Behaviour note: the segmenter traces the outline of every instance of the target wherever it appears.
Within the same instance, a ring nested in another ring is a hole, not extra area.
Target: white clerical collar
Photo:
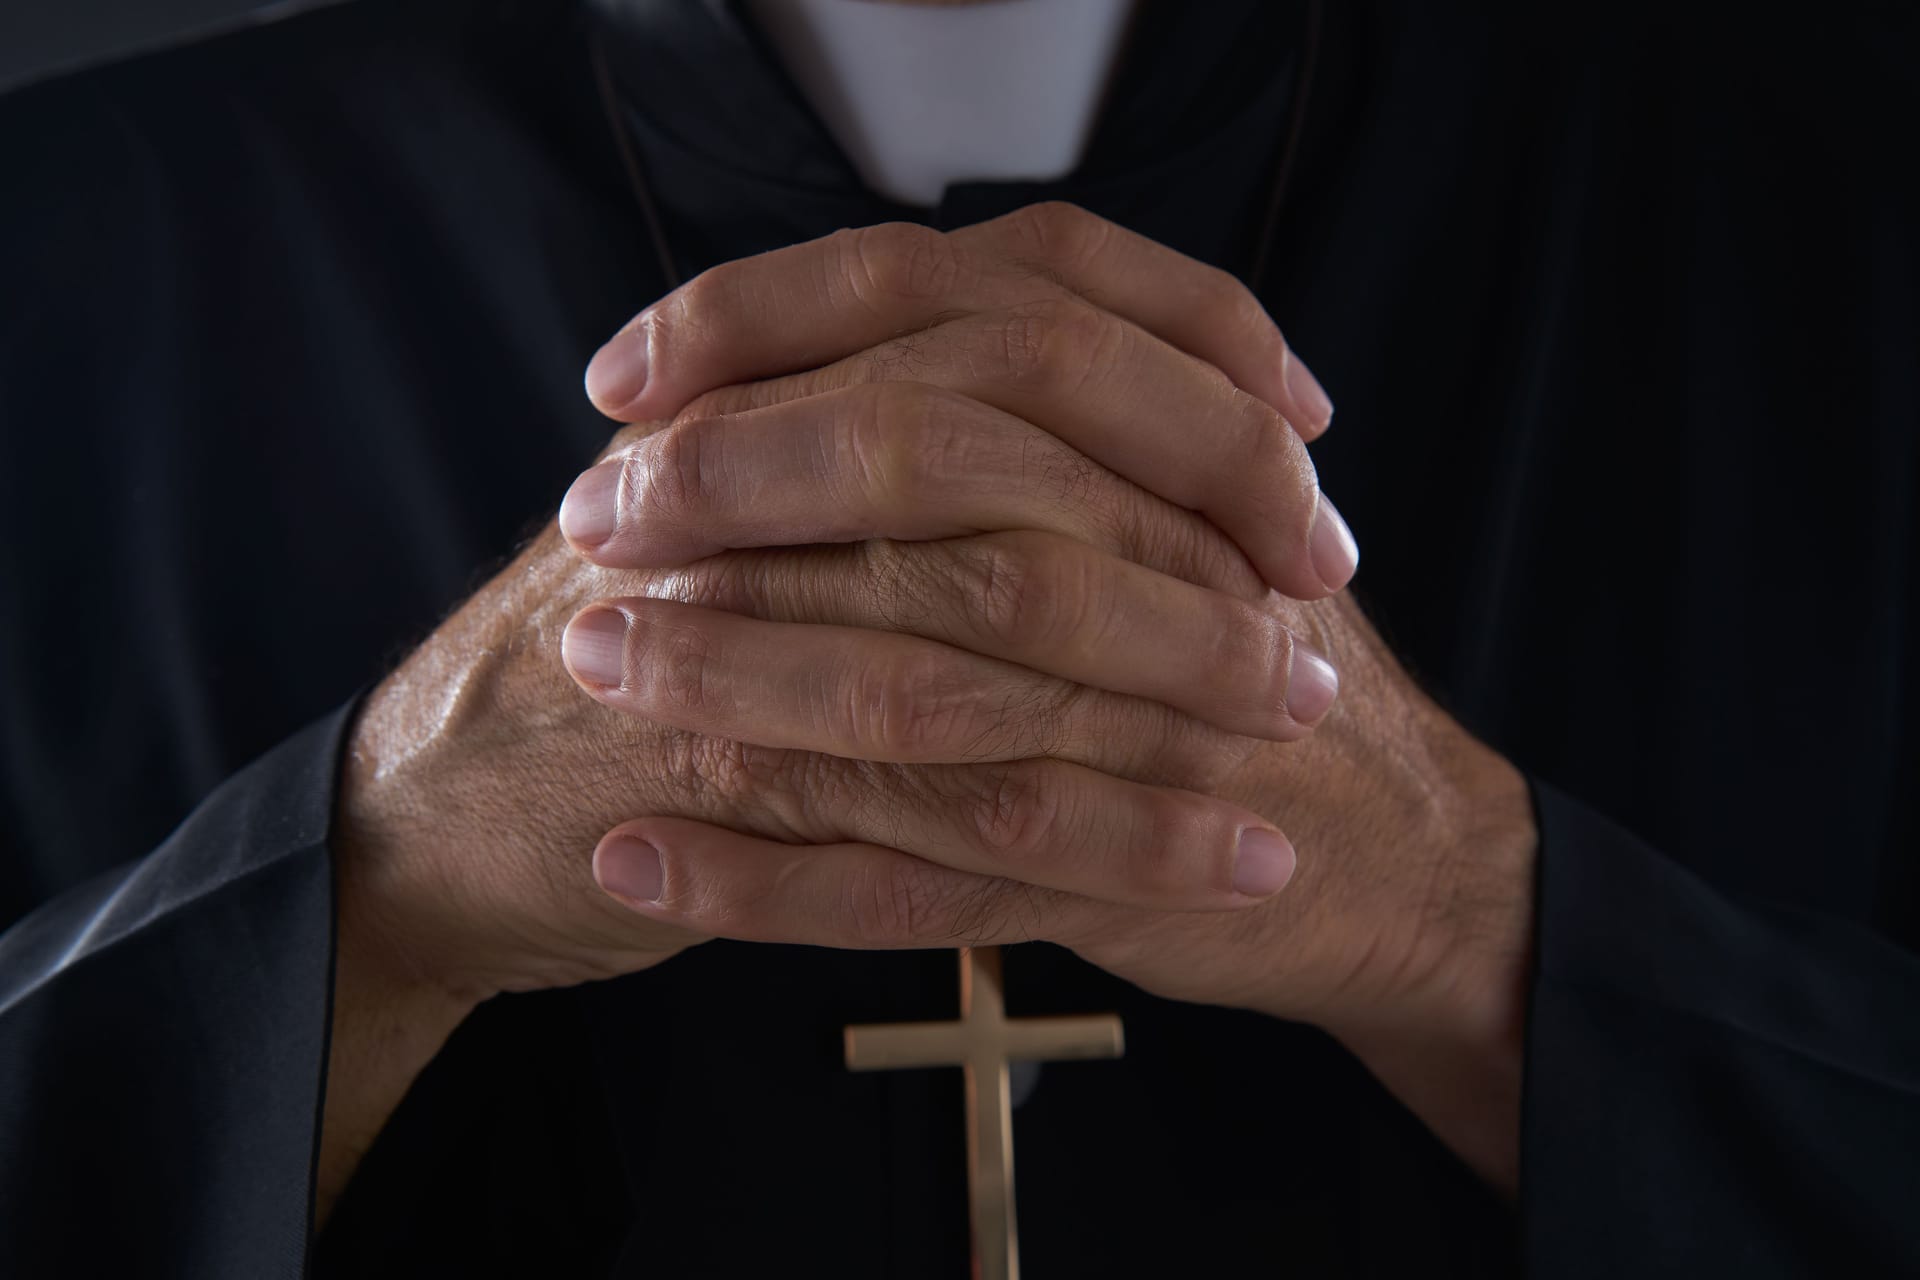
[[[745,0],[748,10],[776,49],[795,82],[869,187],[892,200],[919,206],[936,206],[949,183],[966,181],[1051,180],[1069,174],[1081,160],[1134,0],[988,0],[984,3],[928,4],[849,0]]]

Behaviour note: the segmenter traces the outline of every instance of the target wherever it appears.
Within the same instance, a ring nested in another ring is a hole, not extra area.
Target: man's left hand
[[[669,890],[660,901],[627,903],[700,933],[843,947],[925,947],[1049,940],[1161,996],[1249,1009],[1318,1024],[1351,1048],[1445,1140],[1494,1183],[1511,1186],[1517,1173],[1519,1038],[1530,935],[1535,835],[1527,789],[1519,773],[1422,693],[1345,593],[1303,602],[1266,587],[1278,577],[1315,585],[1311,567],[1250,553],[1207,556],[1205,539],[1170,554],[1211,560],[1218,586],[1255,601],[1340,675],[1340,698],[1302,742],[1261,705],[1271,688],[1246,690],[1247,723],[1236,732],[1191,737],[1184,753],[1142,761],[1133,743],[1110,743],[1096,767],[1156,784],[1214,795],[1254,810],[1288,832],[1301,854],[1288,890],[1241,912],[1184,912],[1138,909],[994,873],[916,859],[902,910],[874,912],[875,885],[899,884],[902,853],[863,843],[789,846],[677,817],[636,818],[610,832],[601,848],[630,835],[652,844],[667,865]],[[964,344],[941,353],[938,339],[912,332],[824,368],[703,394],[681,413],[673,429],[712,431],[716,414],[742,438],[769,429],[763,477],[751,449],[729,452],[724,464],[734,502],[704,511],[702,526],[623,509],[623,526],[587,551],[592,559],[632,569],[659,565],[650,594],[775,622],[812,622],[913,634],[1002,659],[1033,663],[1009,650],[1008,630],[985,619],[1063,620],[1044,574],[1013,583],[963,563],[929,574],[922,543],[852,544],[843,574],[821,577],[817,591],[771,590],[792,576],[754,571],[755,557],[789,556],[792,545],[855,536],[818,495],[833,492],[873,494],[872,474],[792,500],[793,448],[809,449],[817,468],[859,470],[859,456],[828,458],[804,440],[789,448],[764,411],[854,385],[975,372]],[[1164,670],[1133,673],[1147,695],[1232,728],[1233,713],[1218,686],[1221,672],[1198,655],[1223,651],[1175,608],[1162,621]],[[893,496],[925,515],[927,540],[995,526],[995,494],[949,470],[951,489],[927,482],[939,469],[909,468],[916,491]],[[1075,649],[1072,662],[1098,666],[1087,632],[1016,637]],[[1056,474],[1063,521],[1084,495],[1066,473]],[[751,322],[697,335],[721,350]],[[656,387],[640,394],[647,410],[680,407]],[[1284,381],[1260,389],[1299,415]],[[686,726],[751,739],[751,725]],[[1116,532],[1137,553],[1141,531]]]

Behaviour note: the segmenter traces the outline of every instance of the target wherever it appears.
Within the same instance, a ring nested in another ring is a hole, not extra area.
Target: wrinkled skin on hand
[[[1074,211],[1054,207],[950,235],[892,227],[847,233],[706,273],[642,317],[650,375],[636,401],[687,404],[672,425],[643,421],[615,441],[616,472],[645,496],[651,523],[622,525],[602,550],[641,574],[581,564],[549,529],[375,690],[355,728],[343,790],[339,860],[343,934],[388,966],[468,999],[632,970],[740,920],[644,920],[597,892],[582,854],[608,826],[639,811],[697,818],[791,844],[883,840],[1002,879],[1009,869],[1072,897],[1202,912],[1240,909],[1277,888],[1292,862],[1283,840],[1251,897],[1234,887],[1238,833],[1267,825],[1247,809],[1181,786],[1227,777],[1253,747],[1240,733],[1290,740],[1308,732],[1333,695],[1333,673],[1294,643],[1255,564],[1302,596],[1327,594],[1352,572],[1350,536],[1317,491],[1301,434],[1267,399],[1294,406],[1305,375],[1268,319],[1232,279]],[[834,645],[795,665],[795,644],[819,644],[820,628],[756,637],[672,599],[731,558],[734,587],[752,581],[787,618],[821,622],[821,608],[841,610]],[[625,716],[581,698],[561,663],[567,619],[593,599],[621,599],[629,665],[610,692]],[[887,880],[820,886],[785,903],[835,925],[852,901],[867,945],[903,945],[887,932]],[[941,584],[921,620],[971,625],[970,647],[906,640],[902,584]],[[1190,681],[1166,670],[1151,618],[1179,620],[1216,655]],[[1057,603],[1070,583],[1112,606],[1102,637],[1070,633]],[[799,375],[721,386],[726,377],[806,364],[795,340],[841,356]],[[841,544],[782,548],[748,574],[749,547],[769,542]],[[1218,532],[1215,520],[1248,529],[1253,558]],[[1135,307],[1136,319],[1091,304],[1090,292]],[[1169,442],[1163,424],[1177,413],[1193,438]],[[715,887],[705,900],[718,913],[743,909]],[[1146,476],[1210,518],[1128,478]],[[1132,382],[1100,374],[1119,357]],[[992,898],[968,890],[982,921]],[[1169,340],[1208,350],[1217,366]]]
[[[1349,595],[1309,604],[1273,599],[1266,605],[1341,671],[1341,699],[1304,741],[1274,742],[1195,725],[1149,752],[1117,742],[1098,761],[1120,776],[1216,796],[1260,814],[1288,834],[1302,854],[1286,891],[1239,911],[1155,910],[1033,884],[1022,877],[1020,860],[1046,838],[1044,824],[1027,840],[1006,840],[999,874],[961,873],[898,857],[840,860],[814,884],[809,850],[742,849],[761,871],[753,879],[730,880],[727,835],[654,819],[620,824],[666,854],[667,874],[661,902],[634,904],[650,916],[729,936],[859,947],[907,947],[1049,939],[1159,995],[1246,1008],[1357,1031],[1437,998],[1472,1003],[1476,977],[1507,973],[1523,962],[1528,940],[1524,899],[1532,844],[1529,801],[1521,777],[1426,698],[1393,658]],[[847,591],[769,592],[760,584],[791,575],[791,551],[731,554],[648,577],[643,590],[760,618],[848,621]],[[781,798],[782,824],[791,833],[807,825],[792,769],[842,771],[838,785],[878,797],[913,792],[914,768],[822,757],[801,765],[771,748],[744,748],[736,762],[754,778],[745,791]],[[928,610],[951,592],[915,585],[917,571],[896,566],[880,576],[892,598],[867,605],[870,626],[952,632]],[[843,574],[834,554],[809,551],[822,575]],[[806,842],[873,841],[873,835],[844,830]],[[767,895],[762,886],[784,877],[791,902]],[[903,792],[874,786],[877,775],[898,782]]]
[[[360,952],[465,1000],[633,971],[710,936],[874,948],[1051,939],[1154,993],[1317,1022],[1345,1040],[1474,1164],[1507,1181],[1534,837],[1524,783],[1420,692],[1341,590],[1353,570],[1352,539],[1320,492],[1303,444],[1326,428],[1330,409],[1258,306],[1232,280],[1076,211],[1045,208],[954,233],[874,227],[715,269],[644,312],[596,358],[588,389],[630,427],[573,489],[559,519],[376,690],[356,728],[342,797],[342,931]],[[1466,1100],[1428,1095],[1476,1072],[1500,1079]]]

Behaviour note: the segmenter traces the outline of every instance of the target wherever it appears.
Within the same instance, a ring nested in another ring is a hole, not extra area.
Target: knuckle
[[[907,384],[875,383],[856,385],[832,397],[838,438],[829,444],[862,491],[880,498],[897,488],[899,467],[910,461],[911,450],[904,447],[899,438],[904,397],[896,389]]]
[[[699,715],[713,707],[720,696],[714,680],[715,657],[709,637],[698,626],[666,625],[636,616],[629,630],[629,642],[636,650],[629,668],[638,672],[632,691],[646,709],[678,719]]]
[[[1211,803],[1198,796],[1175,790],[1144,790],[1136,800],[1134,829],[1129,851],[1129,874],[1137,890],[1151,897],[1181,898],[1190,895],[1194,881],[1192,866],[1197,852],[1208,849],[1212,837]]]
[[[949,235],[912,223],[894,222],[856,229],[847,234],[845,244],[847,278],[856,295],[866,301],[933,301],[949,297],[957,289],[963,274],[962,252]]]
[[[1098,254],[1113,231],[1113,224],[1077,205],[1062,201],[1047,201],[1024,207],[1009,216],[1012,228],[1034,256],[1056,266],[1077,266]]]
[[[918,382],[901,381],[865,384],[852,390],[845,419],[845,456],[872,498],[892,504],[922,499],[953,475],[957,439],[950,411],[951,394]]]
[[[1117,347],[1124,339],[1124,330],[1111,316],[1077,299],[1047,297],[1012,309],[999,318],[995,329],[993,353],[1006,380],[1042,392],[1073,393],[1118,354]]]
[[[650,438],[644,447],[629,454],[622,476],[622,509],[643,513],[643,517],[682,519],[698,517],[710,504],[712,486],[709,471],[715,456],[708,433],[716,419],[703,419],[674,425]]]
[[[1092,593],[1084,574],[1073,572],[1046,540],[1016,534],[974,540],[955,556],[963,588],[986,633],[1007,650],[1023,653],[1059,647],[1077,640],[1088,615]]]
[[[1233,388],[1229,394],[1228,407],[1238,429],[1248,440],[1263,440],[1276,434],[1291,431],[1285,419],[1278,411],[1265,401],[1241,389]]]
[[[698,343],[711,339],[724,328],[738,292],[734,277],[740,269],[736,263],[725,263],[707,269],[680,287],[662,304],[655,307],[647,322],[654,329],[657,341],[669,346]]]
[[[854,941],[864,948],[881,948],[905,945],[925,937],[936,914],[939,896],[934,869],[930,865],[907,858],[885,858],[865,864],[847,879],[844,914]]]
[[[1287,723],[1284,710],[1291,639],[1285,627],[1271,615],[1240,601],[1223,601],[1210,628],[1203,673],[1221,706],[1245,705],[1250,692],[1258,700],[1259,719],[1274,724]]]
[[[1055,345],[1054,332],[1062,306],[1053,299],[1014,310],[1001,317],[993,334],[995,351],[1004,377],[1011,382],[1020,383],[1037,380],[1046,370],[1051,351]]]
[[[987,771],[973,800],[972,822],[983,848],[994,857],[1011,864],[1030,861],[1035,855],[1057,851],[1065,806],[1064,792],[1048,769],[1021,762]]]
[[[848,715],[854,724],[853,741],[872,744],[890,755],[912,759],[961,747],[973,736],[976,712],[973,698],[957,684],[944,662],[915,657],[873,664],[852,685],[856,693]]]
[[[853,560],[861,605],[891,631],[915,631],[931,622],[932,609],[924,588],[924,560],[927,544],[906,543],[890,539],[871,539],[857,545]]]
[[[1304,442],[1282,415],[1265,401],[1236,388],[1232,394],[1232,405],[1245,446],[1245,462],[1256,490],[1267,492],[1284,492],[1273,487],[1276,482],[1295,488],[1313,484],[1314,470]]]
[[[967,584],[966,590],[987,632],[1005,647],[1018,648],[1030,641],[1033,632],[1051,630],[1046,591],[1037,589],[1035,564],[1018,550],[1003,543],[987,543],[959,557]]]

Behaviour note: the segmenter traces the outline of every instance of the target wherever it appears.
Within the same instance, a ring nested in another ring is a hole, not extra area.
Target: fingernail
[[[615,896],[641,902],[658,902],[663,887],[663,870],[661,856],[655,846],[639,838],[622,834],[610,837],[599,846],[594,855],[593,866],[596,881],[603,890]]]
[[[617,459],[601,463],[580,475],[569,489],[561,505],[558,518],[561,531],[569,541],[588,547],[596,547],[609,537],[617,524],[618,491],[623,468],[623,462]]]
[[[616,416],[637,398],[645,388],[648,376],[648,326],[636,322],[616,335],[598,350],[589,363],[585,375],[585,391],[592,403],[608,416]]]
[[[1319,499],[1314,525],[1310,533],[1309,548],[1315,570],[1330,591],[1339,591],[1353,578],[1359,559],[1359,549],[1350,529],[1335,507],[1322,493]]]
[[[1287,710],[1292,719],[1301,724],[1310,724],[1320,719],[1332,705],[1338,693],[1339,679],[1335,668],[1322,656],[1296,641],[1293,648],[1286,698]]]
[[[1263,897],[1278,891],[1289,881],[1296,865],[1296,854],[1290,843],[1277,832],[1258,828],[1244,828],[1240,836],[1233,886],[1237,892],[1250,897]]]
[[[1308,420],[1305,425],[1314,428],[1325,428],[1333,415],[1335,407],[1317,379],[1296,354],[1290,354],[1286,381],[1289,392]]]
[[[569,670],[584,683],[617,688],[623,684],[627,619],[616,609],[601,608],[585,612],[572,619],[562,636],[562,657]]]

